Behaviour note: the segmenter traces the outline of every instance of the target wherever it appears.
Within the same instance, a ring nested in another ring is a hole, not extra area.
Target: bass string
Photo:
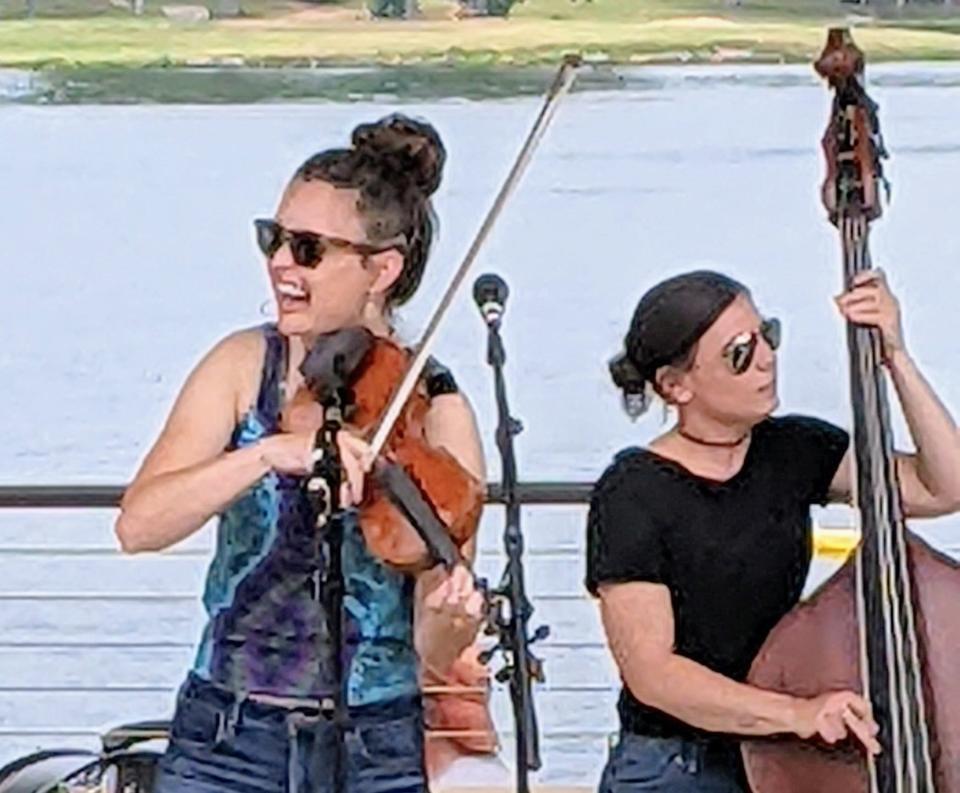
[[[855,361],[860,381],[863,439],[873,485],[870,492],[876,547],[876,569],[869,568],[863,595],[873,592],[883,627],[867,624],[865,628],[882,637],[885,663],[870,663],[872,675],[885,675],[886,680],[876,681],[888,692],[890,716],[890,747],[895,781],[891,780],[897,793],[926,793],[934,788],[929,735],[926,726],[915,619],[913,614],[901,506],[894,489],[897,485],[889,418],[889,410],[880,363],[880,345],[876,330],[854,329],[851,336]],[[848,283],[854,274],[870,268],[867,219],[861,215],[854,218],[843,218],[842,229],[845,252],[845,267]],[[875,581],[869,581],[870,573],[874,573]]]
[[[883,481],[887,485],[878,492],[884,503],[885,520],[883,524],[887,536],[890,564],[889,575],[897,617],[893,624],[897,633],[896,656],[900,675],[898,704],[908,712],[902,717],[904,728],[909,740],[909,752],[906,772],[910,792],[931,793],[934,789],[933,766],[929,730],[927,726],[919,649],[905,536],[905,524],[892,439],[889,402],[886,396],[885,381],[880,363],[881,347],[878,333],[872,332],[869,352],[872,390],[876,395],[876,413],[872,414],[878,417],[876,458],[883,466]],[[867,241],[868,227],[866,218],[860,217],[862,242],[863,269],[872,267]]]

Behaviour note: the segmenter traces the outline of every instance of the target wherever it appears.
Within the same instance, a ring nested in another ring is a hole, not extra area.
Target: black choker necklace
[[[736,440],[732,441],[711,441],[698,438],[689,434],[682,427],[677,427],[677,431],[680,436],[689,441],[697,444],[710,447],[731,448],[741,445],[750,435],[749,431]]]

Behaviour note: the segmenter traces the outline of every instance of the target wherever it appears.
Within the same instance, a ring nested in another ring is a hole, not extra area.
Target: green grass
[[[221,104],[298,101],[368,101],[388,95],[398,101],[418,101],[446,97],[473,99],[492,99],[543,94],[555,75],[552,68],[457,63],[443,66],[405,66],[355,70],[289,69],[255,69],[85,68],[45,71],[30,94],[19,99],[26,104],[61,104],[182,103]],[[609,70],[588,70],[580,78],[577,88],[597,90],[622,87],[620,77]]]
[[[189,25],[172,23],[160,14],[161,0],[148,0],[144,17],[136,18],[107,0],[37,0],[44,18],[0,20],[0,65],[36,68],[208,65],[431,64],[441,63],[521,65],[550,63],[566,51],[578,51],[592,58],[617,62],[743,60],[768,61],[807,61],[822,47],[826,25],[842,23],[852,14],[876,13],[876,6],[853,6],[829,0],[784,1],[746,0],[737,8],[722,0],[530,0],[516,6],[510,19],[452,19],[453,2],[424,0],[424,17],[414,21],[372,21],[365,18],[361,1],[309,4],[271,0],[242,0],[243,17]],[[893,9],[859,23],[855,38],[871,60],[960,59],[960,16],[949,15],[937,4],[912,5],[902,14]],[[7,17],[22,14],[22,7],[3,0]]]

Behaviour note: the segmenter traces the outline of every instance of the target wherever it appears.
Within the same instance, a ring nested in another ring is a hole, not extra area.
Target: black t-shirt
[[[771,628],[800,600],[812,553],[810,505],[826,502],[829,486],[849,443],[848,433],[832,424],[803,416],[770,418],[755,427],[741,470],[725,483],[699,477],[681,465],[645,449],[633,448],[622,451],[596,484],[592,495],[587,530],[587,588],[595,595],[599,584],[645,581],[664,584],[670,590],[675,620],[675,652],[730,678],[742,681]],[[698,736],[704,733],[638,701],[624,685],[619,704],[620,724],[629,732],[661,736]]]

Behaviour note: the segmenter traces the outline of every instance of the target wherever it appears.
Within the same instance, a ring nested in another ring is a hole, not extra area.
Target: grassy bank
[[[37,0],[41,18],[14,19],[24,8],[4,3],[6,18],[0,21],[0,65],[27,68],[116,66],[123,67],[202,65],[389,65],[450,63],[472,65],[548,64],[567,51],[578,51],[590,58],[621,63],[739,61],[807,61],[821,48],[827,25],[854,22],[858,25],[857,39],[872,61],[960,59],[960,16],[947,14],[940,5],[909,6],[909,14],[876,14],[875,8],[822,0],[799,2],[745,0],[737,7],[728,0],[531,0],[517,5],[509,19],[454,19],[454,4],[443,0],[423,0],[423,18],[413,21],[374,21],[367,19],[360,1],[312,5],[266,0],[245,0],[242,17],[189,24],[172,22],[161,14],[161,0],[147,0],[146,13],[137,19],[107,0]]]

